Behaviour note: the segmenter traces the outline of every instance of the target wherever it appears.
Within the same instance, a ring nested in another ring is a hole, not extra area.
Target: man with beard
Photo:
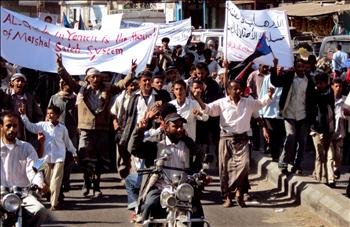
[[[192,139],[185,135],[185,131],[183,127],[183,123],[186,123],[186,120],[176,113],[169,113],[164,119],[164,126],[165,138],[159,142],[148,141],[144,141],[144,134],[148,121],[146,118],[140,120],[131,137],[128,145],[128,149],[131,153],[133,155],[144,160],[146,167],[152,166],[155,159],[160,157],[162,152],[166,151],[166,152],[171,154],[169,160],[165,161],[164,165],[167,166],[182,169],[187,169],[197,173],[201,169],[202,154],[196,147]],[[145,184],[140,190],[138,212],[142,217],[142,221],[147,220],[151,215],[155,218],[163,217],[164,213],[160,205],[160,194],[165,184],[164,179],[159,179],[152,185]],[[199,217],[203,216],[203,211],[198,197],[195,196],[192,203],[196,208],[196,213],[192,215]],[[164,171],[170,176],[183,173],[182,171],[172,170],[167,170]]]
[[[78,124],[78,128],[80,129],[79,148],[78,154],[80,159],[80,163],[84,168],[84,183],[82,192],[83,196],[88,196],[90,192],[90,189],[93,189],[93,196],[97,198],[101,197],[102,193],[100,189],[100,178],[102,173],[109,169],[110,164],[109,149],[109,137],[110,123],[109,119],[111,118],[110,109],[110,104],[111,96],[125,89],[126,83],[133,79],[137,65],[136,61],[132,60],[131,68],[128,74],[124,79],[112,84],[103,83],[100,71],[94,68],[87,68],[86,73],[85,82],[82,86],[78,84],[66,70],[63,65],[62,60],[62,55],[57,55],[57,71],[64,82],[68,84],[71,89],[77,94]]]
[[[36,184],[42,190],[45,186],[43,176],[40,174],[35,174],[32,167],[34,162],[38,159],[37,154],[32,145],[24,141],[17,139],[17,133],[19,122],[17,115],[9,112],[3,112],[0,120],[1,140],[1,161],[0,165],[1,171],[1,186],[10,187],[14,186],[23,187],[27,187],[31,184]],[[46,219],[48,214],[46,208],[32,195],[28,194],[22,198],[23,202],[22,206],[24,209],[24,226],[40,226]]]

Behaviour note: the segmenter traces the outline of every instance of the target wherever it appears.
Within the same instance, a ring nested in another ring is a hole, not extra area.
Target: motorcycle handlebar
[[[142,174],[143,173],[150,173],[158,169],[156,167],[152,167],[150,168],[146,168],[137,170],[137,172]],[[189,170],[190,169],[185,169],[173,167],[165,166],[160,167],[163,169],[167,169],[181,171],[188,172]]]
[[[141,169],[137,170],[137,173],[143,174],[148,173],[150,173],[154,171],[156,169],[154,168],[144,168],[146,169]]]

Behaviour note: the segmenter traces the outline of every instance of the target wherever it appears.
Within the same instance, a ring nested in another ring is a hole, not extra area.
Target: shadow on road
[[[47,226],[54,227],[66,227],[70,226],[79,225],[90,224],[90,225],[95,223],[97,227],[98,226],[103,226],[107,224],[111,225],[115,225],[123,223],[121,222],[109,222],[105,221],[101,222],[97,221],[60,221],[50,220],[50,221],[43,225],[40,226],[45,227],[49,227]]]

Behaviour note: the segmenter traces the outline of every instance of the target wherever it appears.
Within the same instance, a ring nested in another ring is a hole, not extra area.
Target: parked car
[[[223,40],[224,34],[223,29],[197,29],[192,31],[192,41],[190,42],[195,43],[202,42],[206,44],[207,44],[209,40],[212,40],[217,46],[219,52],[222,51],[223,47]]]
[[[321,44],[319,54],[319,58],[321,58],[326,57],[328,52],[331,51],[333,51],[334,53],[337,44],[341,44],[342,46],[342,50],[347,53],[350,53],[350,36],[348,35],[340,35],[336,36],[328,36],[323,39]]]

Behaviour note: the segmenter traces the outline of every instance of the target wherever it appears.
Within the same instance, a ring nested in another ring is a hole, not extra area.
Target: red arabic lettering
[[[242,51],[246,53],[249,53],[250,54],[254,52],[254,50],[248,47],[243,46],[238,43],[230,41],[227,44],[228,48],[230,48]]]

